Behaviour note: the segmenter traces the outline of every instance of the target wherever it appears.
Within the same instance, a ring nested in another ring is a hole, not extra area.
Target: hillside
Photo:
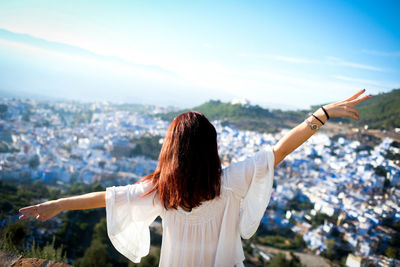
[[[395,89],[390,92],[376,95],[372,96],[371,99],[362,103],[357,107],[361,115],[360,121],[354,124],[358,126],[369,125],[370,128],[377,129],[384,129],[389,130],[400,127],[400,89]]]
[[[190,110],[194,110],[204,113],[210,120],[221,120],[225,123],[233,125],[240,129],[264,132],[276,132],[283,128],[290,128],[301,122],[309,112],[316,110],[319,106],[313,106],[308,110],[291,111],[273,110],[265,109],[259,106],[224,103],[218,100],[211,100],[201,105],[194,107]],[[374,95],[368,100],[357,106],[360,113],[360,121],[356,121],[345,118],[334,118],[330,122],[339,122],[348,123],[352,126],[357,127],[362,127],[367,124],[370,129],[382,129],[391,130],[400,127],[400,89],[395,89],[390,92]],[[175,112],[171,112],[157,115],[162,118],[170,121],[179,114],[183,112],[190,111],[188,109]]]
[[[194,107],[190,110],[195,110],[203,113],[211,120],[221,120],[225,123],[233,125],[240,129],[251,130],[263,132],[266,131],[271,132],[275,132],[282,128],[292,127],[296,121],[301,121],[307,113],[304,111],[285,111],[278,110],[270,111],[259,106],[224,103],[218,100],[211,100],[201,105]],[[190,111],[188,109],[158,115],[162,118],[170,121],[182,112]]]

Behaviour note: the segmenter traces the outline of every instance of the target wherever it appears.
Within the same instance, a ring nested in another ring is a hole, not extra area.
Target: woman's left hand
[[[360,97],[365,91],[365,89],[359,91],[355,94],[349,98],[345,100],[329,104],[324,106],[325,109],[331,118],[338,117],[349,117],[354,119],[357,120],[359,119],[359,113],[357,109],[353,107],[371,97],[369,95],[365,95],[361,97]],[[321,114],[325,114],[324,113],[320,111]]]
[[[45,221],[55,216],[63,210],[60,204],[57,200],[52,200],[54,201],[49,201],[36,205],[25,207],[20,209],[19,212],[23,214],[18,218],[21,220],[36,216],[36,219],[41,221]]]

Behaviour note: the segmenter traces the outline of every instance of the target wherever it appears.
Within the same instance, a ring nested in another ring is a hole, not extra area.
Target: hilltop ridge
[[[313,106],[309,109],[294,111],[283,111],[279,109],[268,109],[255,105],[236,103],[225,103],[218,100],[211,100],[191,109],[185,109],[178,111],[161,114],[157,114],[162,118],[170,121],[179,114],[191,110],[195,110],[204,113],[210,120],[220,120],[226,123],[231,124],[240,129],[247,130],[253,130],[263,132],[276,132],[284,128],[291,128],[303,120],[311,112],[317,109],[320,105]],[[400,127],[400,93],[400,89],[393,89],[391,92],[374,95],[368,100],[357,106],[360,113],[360,121],[355,121],[348,118],[335,118],[330,120],[330,122],[341,122],[353,127],[363,127],[367,124],[370,129],[391,130]]]
[[[236,104],[222,102],[219,100],[211,100],[191,109],[187,109],[163,114],[158,114],[161,118],[169,121],[181,113],[191,110],[195,110],[203,113],[211,120],[221,120],[225,123],[231,124],[239,129],[259,131],[260,132],[276,132],[281,128],[286,128],[294,126],[294,122],[302,119],[307,113],[303,111],[293,111],[269,110],[258,105],[254,105],[235,103]]]

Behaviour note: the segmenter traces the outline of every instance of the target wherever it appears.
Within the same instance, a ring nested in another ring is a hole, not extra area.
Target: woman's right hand
[[[349,117],[354,119],[357,120],[359,119],[359,113],[357,109],[354,106],[364,101],[369,98],[370,98],[370,95],[365,95],[359,98],[365,91],[365,89],[363,89],[358,92],[349,98],[345,100],[333,103],[323,106],[327,112],[330,118],[339,117]]]
[[[23,214],[18,218],[21,220],[36,216],[36,219],[41,221],[45,221],[55,216],[63,210],[59,201],[55,200],[51,201],[49,201],[36,205],[25,207],[20,209],[19,212]]]

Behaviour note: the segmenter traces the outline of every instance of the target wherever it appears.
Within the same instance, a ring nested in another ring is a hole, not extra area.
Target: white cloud
[[[351,82],[359,85],[360,89],[362,87],[368,87],[368,85],[371,85],[379,88],[390,89],[398,88],[400,87],[400,83],[392,83],[388,82],[371,80],[367,79],[358,78],[350,77],[342,75],[334,75],[333,78],[339,80]]]
[[[362,50],[362,53],[375,56],[390,57],[400,57],[400,51],[394,51],[390,52],[374,50],[364,50],[366,49]]]
[[[263,59],[271,59],[279,61],[287,62],[292,63],[302,63],[306,64],[319,63],[318,61],[311,59],[298,57],[286,56],[277,55],[267,54],[262,54],[244,53],[240,53],[239,56],[241,57],[245,57]]]
[[[309,59],[305,58],[292,57],[282,56],[272,56],[273,59],[286,62],[295,63],[300,63],[309,64],[316,63],[316,61],[314,60]]]
[[[329,56],[327,57],[328,61],[326,61],[327,64],[341,66],[345,66],[358,69],[363,69],[367,70],[383,72],[386,71],[385,69],[373,66],[363,64],[347,61],[341,59],[336,57]]]
[[[326,57],[327,60],[314,59],[298,57],[287,56],[267,54],[258,54],[244,53],[240,53],[239,56],[243,57],[247,57],[263,59],[272,59],[278,61],[299,64],[314,64],[327,65],[342,66],[373,71],[383,72],[388,70],[378,67],[372,66],[344,60],[336,57],[330,56]]]
[[[338,80],[341,80],[346,81],[359,83],[367,85],[384,86],[384,83],[377,81],[365,79],[356,78],[345,76],[339,75],[335,75],[332,77]]]

